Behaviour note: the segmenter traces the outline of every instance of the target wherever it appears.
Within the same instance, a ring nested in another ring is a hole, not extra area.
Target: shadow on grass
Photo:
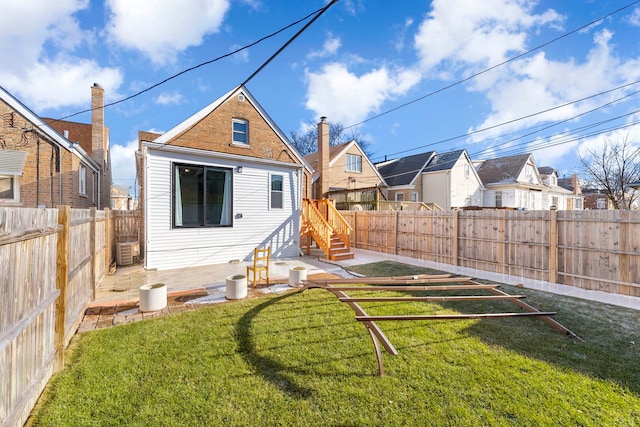
[[[574,371],[587,376],[614,382],[640,396],[640,328],[640,312],[636,310],[508,285],[500,285],[500,289],[510,294],[522,294],[526,296],[525,302],[540,310],[558,312],[552,318],[581,337],[583,341],[569,338],[537,318],[484,319],[474,322],[459,332],[475,337],[492,346],[499,346],[511,351]],[[379,262],[356,267],[355,271],[371,277],[393,275],[434,274],[438,272],[416,266],[393,262]],[[517,312],[521,310],[510,302],[443,302],[436,304],[448,311],[465,313]],[[436,295],[432,293],[418,291],[407,293],[414,296]],[[437,294],[448,295],[464,294],[468,292],[459,291]],[[478,281],[482,283],[491,283],[486,281]]]
[[[313,390],[309,388],[296,384],[287,373],[289,371],[289,367],[283,365],[272,358],[260,355],[256,348],[253,340],[251,331],[253,322],[260,312],[269,307],[295,295],[296,294],[288,293],[277,297],[268,299],[248,311],[240,318],[236,324],[235,330],[239,348],[239,352],[248,364],[254,367],[255,372],[283,392],[291,397],[304,399],[310,396]]]

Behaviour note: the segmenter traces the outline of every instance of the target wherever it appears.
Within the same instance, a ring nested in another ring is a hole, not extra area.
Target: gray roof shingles
[[[417,174],[421,172],[426,163],[430,160],[434,153],[433,151],[423,153],[396,159],[384,164],[377,168],[389,186],[394,186],[407,185],[411,183]]]

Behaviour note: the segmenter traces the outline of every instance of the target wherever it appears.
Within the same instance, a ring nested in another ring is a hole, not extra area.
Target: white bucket
[[[288,283],[290,287],[296,287],[300,286],[300,282],[307,279],[307,269],[304,267],[292,267],[289,271],[289,281]]]
[[[233,275],[227,277],[226,282],[226,299],[241,299],[247,297],[247,279],[246,275]]]
[[[139,298],[139,308],[141,312],[156,311],[163,309],[167,304],[167,289],[166,284],[160,283],[149,285],[144,285],[139,288],[140,293]]]

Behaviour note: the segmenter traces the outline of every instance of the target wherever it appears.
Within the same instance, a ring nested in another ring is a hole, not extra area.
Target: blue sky
[[[303,130],[324,115],[370,141],[374,161],[433,150],[443,152],[466,147],[474,160],[533,151],[538,166],[554,166],[562,176],[578,171],[577,151],[628,136],[631,141],[640,142],[640,97],[640,42],[640,2],[587,0],[583,1],[487,0],[387,1],[339,0],[246,86],[285,133]],[[103,86],[109,103],[139,92],[175,74],[249,44],[323,7],[327,1],[271,0],[55,0],[0,0],[0,51],[4,59],[0,72],[0,84],[41,116],[59,118],[90,108],[90,87],[95,81]],[[134,188],[134,155],[139,130],[165,132],[242,82],[303,26],[305,22],[242,52],[184,74],[137,97],[107,108],[104,116],[110,129],[114,184]],[[471,76],[544,44],[546,46],[475,77]],[[551,43],[545,44],[594,20],[599,22]],[[67,120],[90,123],[90,114],[83,113]],[[604,19],[597,20],[629,4],[626,8]]]

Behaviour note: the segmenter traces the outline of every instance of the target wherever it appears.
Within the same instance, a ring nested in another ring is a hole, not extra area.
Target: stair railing
[[[331,201],[327,199],[322,199],[317,201],[319,207],[319,211],[325,213],[325,217],[335,233],[337,234],[344,243],[347,249],[350,249],[350,235],[352,228],[335,207]]]
[[[313,202],[308,199],[303,199],[303,230],[302,235],[310,234],[323,251],[329,256],[330,242],[331,235],[333,234],[333,229]]]

